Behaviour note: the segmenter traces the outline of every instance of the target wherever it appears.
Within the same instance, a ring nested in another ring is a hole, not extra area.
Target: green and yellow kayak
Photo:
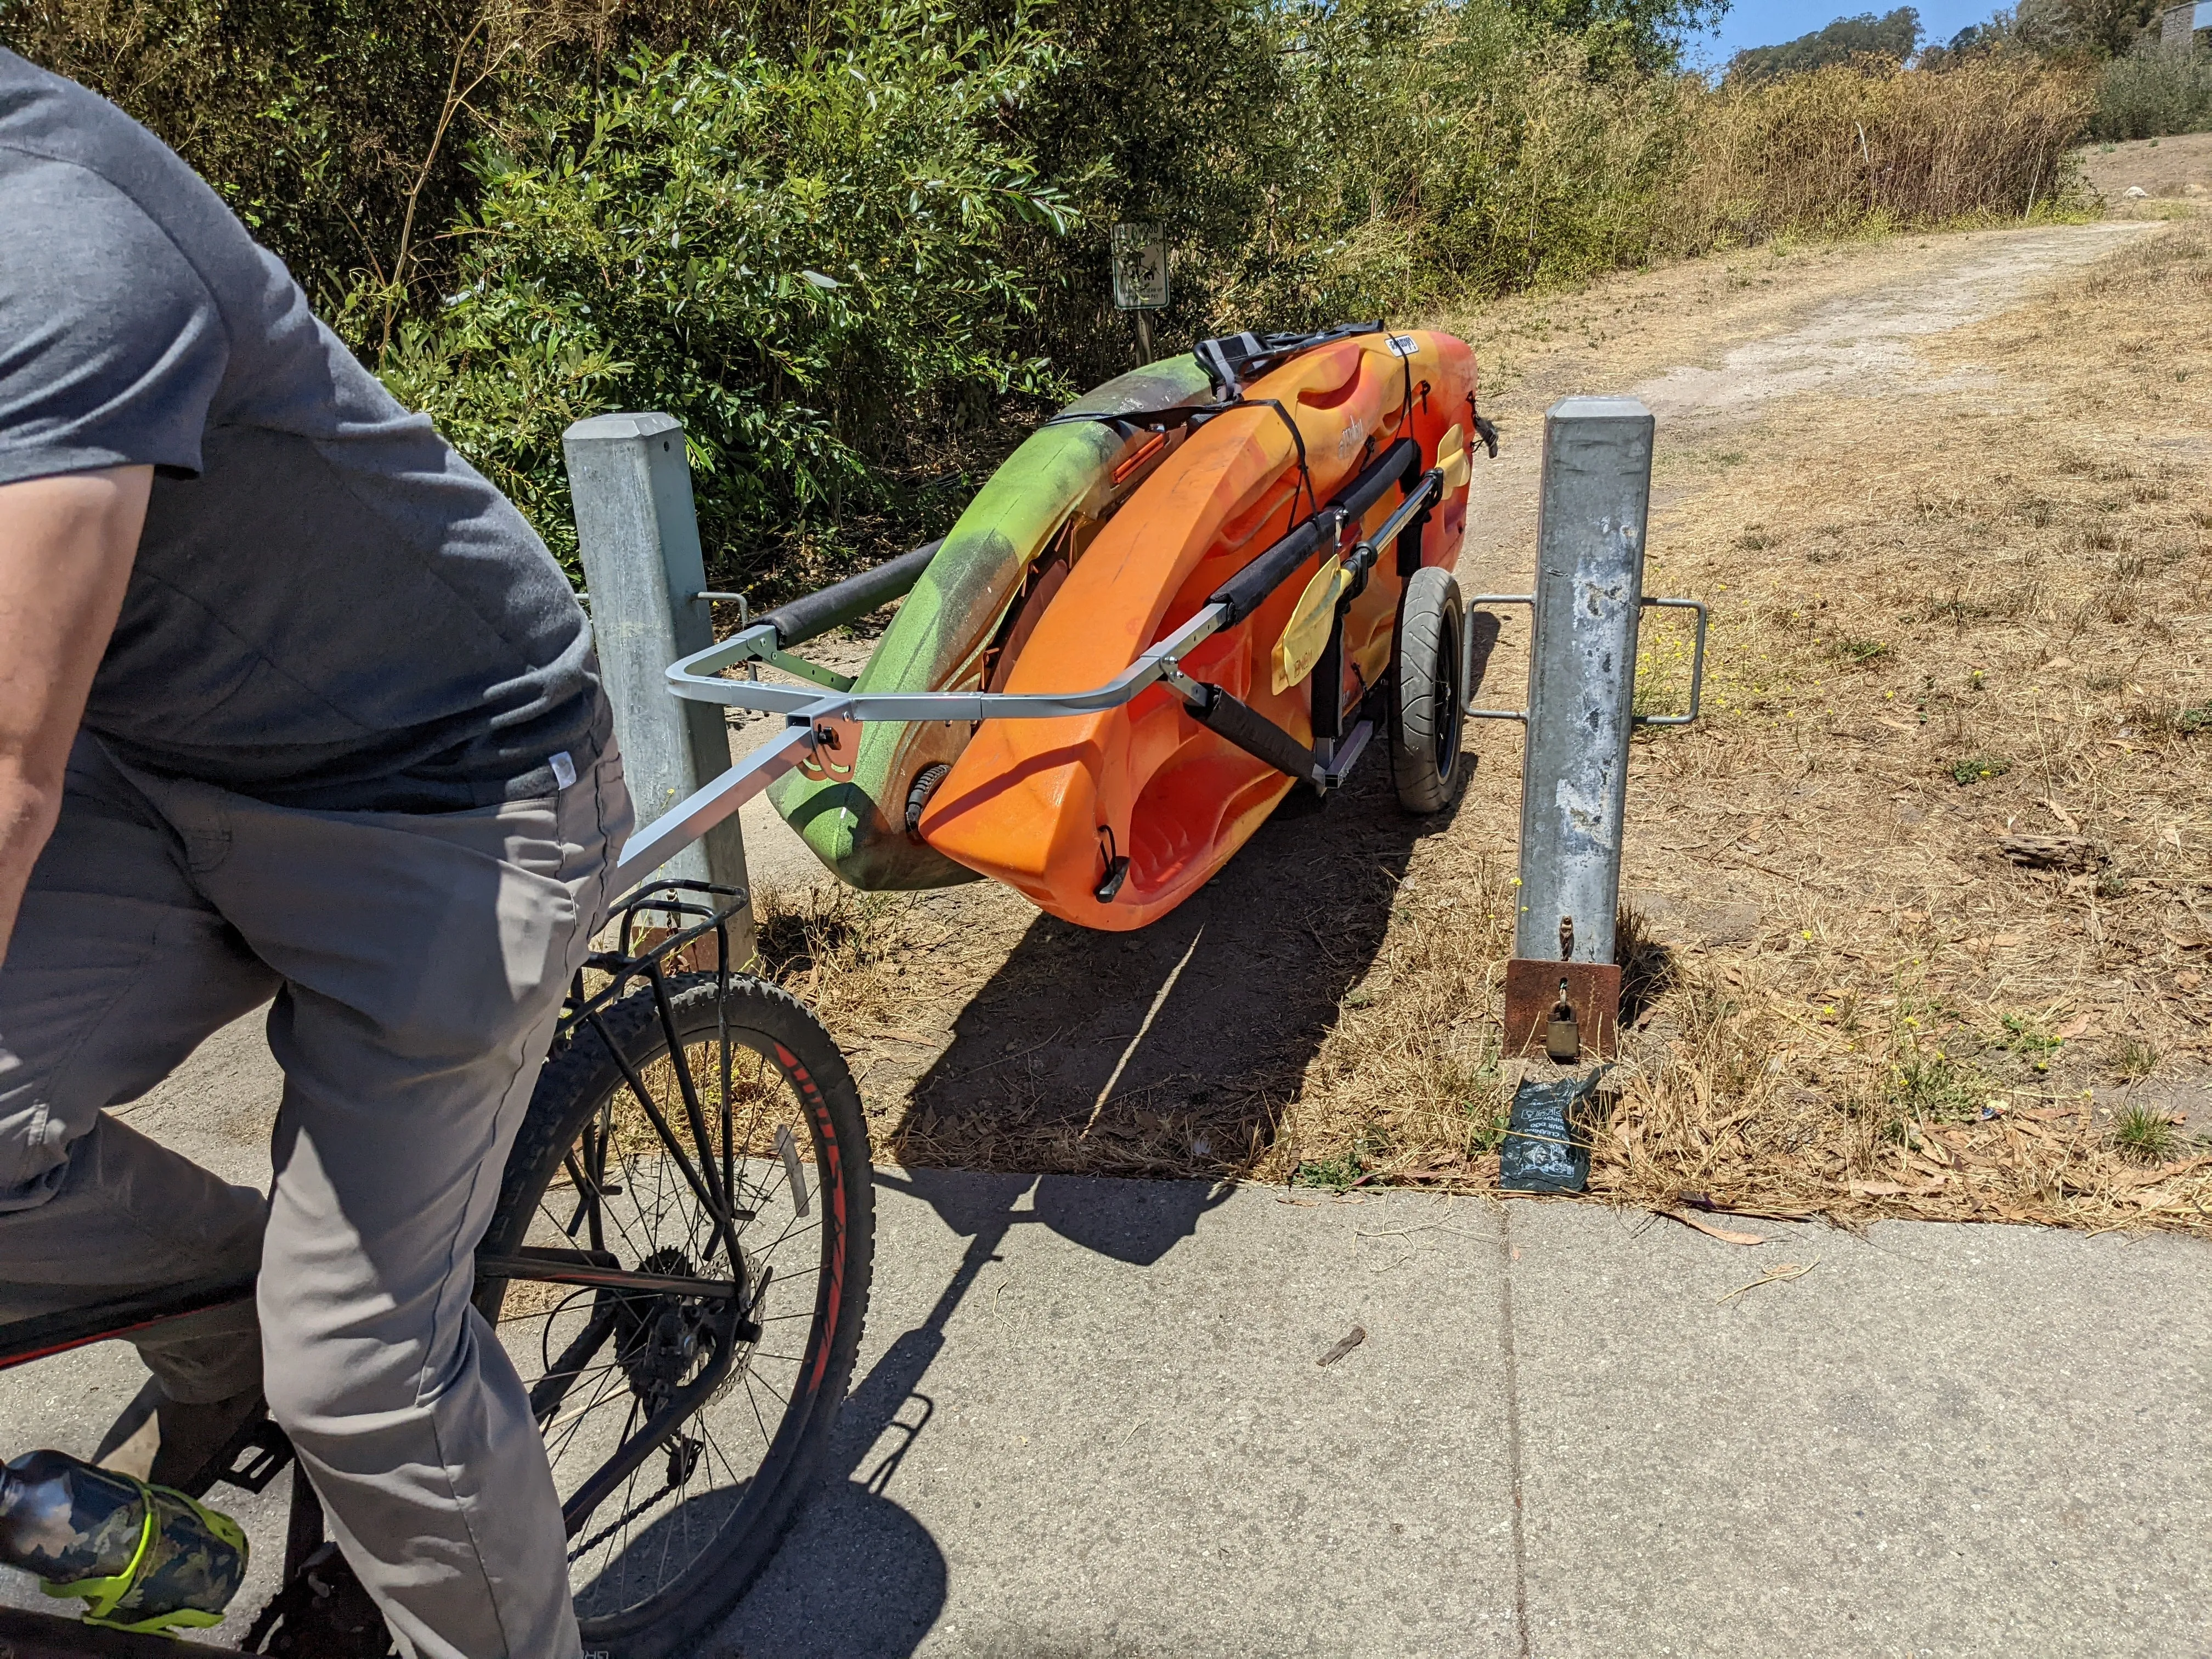
[[[1196,357],[1188,355],[1153,363],[1099,386],[1028,438],[986,483],[947,536],[854,684],[855,691],[999,690],[1042,612],[1096,533],[1187,433],[1184,425],[1119,419],[1209,402],[1212,385]],[[834,776],[789,772],[769,790],[772,804],[840,880],[860,890],[920,890],[976,879],[976,872],[934,851],[915,830],[928,794],[963,752],[975,728],[967,722],[873,722],[862,727],[850,770]]]

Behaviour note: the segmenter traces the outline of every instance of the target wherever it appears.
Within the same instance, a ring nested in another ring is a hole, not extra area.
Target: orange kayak
[[[1041,617],[1004,684],[1006,691],[1072,692],[1106,684],[1304,520],[1382,464],[1397,468],[1401,441],[1411,441],[1406,482],[1464,451],[1475,433],[1475,365],[1468,346],[1448,334],[1364,334],[1320,347],[1264,375],[1185,441],[1098,533]],[[970,869],[1016,887],[1046,911],[1085,927],[1126,932],[1158,919],[1201,886],[1262,823],[1297,780],[1200,721],[1170,685],[1156,684],[1125,706],[1094,715],[985,722],[926,804],[918,829],[931,847]],[[1466,524],[1467,465],[1446,465],[1442,499],[1391,547],[1381,548],[1363,589],[1330,588],[1340,562],[1404,498],[1393,486],[1324,544],[1243,620],[1188,652],[1182,672],[1240,700],[1301,746],[1338,735],[1389,672],[1400,598],[1415,568],[1455,565]],[[1340,651],[1306,650],[1317,607],[1324,621],[1348,590]]]

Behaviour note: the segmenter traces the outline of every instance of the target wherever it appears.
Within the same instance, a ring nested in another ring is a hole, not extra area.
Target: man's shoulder
[[[131,194],[134,185],[157,183],[162,158],[174,159],[159,140],[115,106],[83,86],[42,69],[5,48],[0,48],[0,169],[13,170],[40,162],[66,164],[97,174]]]
[[[82,192],[79,204],[88,217],[134,211],[159,229],[213,289],[235,267],[246,275],[254,252],[251,239],[216,193],[160,139],[104,97],[0,47],[0,217],[9,217],[9,205],[30,210],[62,180]]]

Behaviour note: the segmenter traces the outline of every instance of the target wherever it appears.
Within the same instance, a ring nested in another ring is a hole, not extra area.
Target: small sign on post
[[[1113,225],[1109,242],[1113,299],[1117,308],[1133,313],[1143,361],[1151,362],[1152,354],[1147,312],[1165,308],[1169,302],[1169,260],[1164,234],[1155,222],[1122,222]]]

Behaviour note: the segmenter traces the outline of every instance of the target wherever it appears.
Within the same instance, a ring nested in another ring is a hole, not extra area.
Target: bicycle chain
[[[682,1477],[666,1482],[660,1490],[634,1505],[571,1551],[568,1559],[572,1564],[640,1516],[686,1484],[698,1461],[698,1451],[703,1449],[703,1443],[679,1435],[679,1439],[693,1449],[691,1458],[685,1463]]]

